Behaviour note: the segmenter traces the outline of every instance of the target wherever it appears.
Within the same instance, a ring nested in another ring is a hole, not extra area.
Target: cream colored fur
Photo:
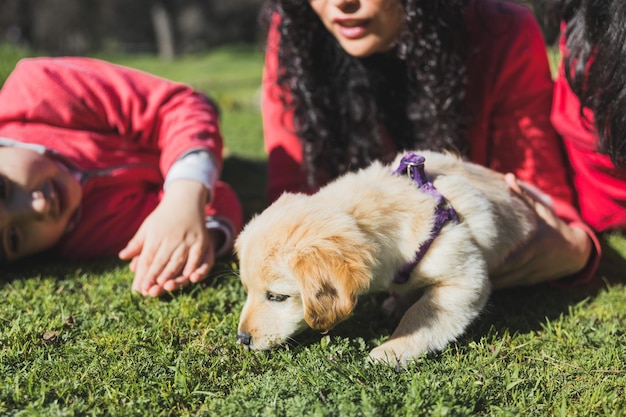
[[[370,352],[372,359],[404,364],[424,352],[440,350],[460,336],[481,311],[490,293],[489,272],[501,264],[512,251],[528,240],[535,227],[535,213],[507,187],[501,175],[480,166],[464,162],[452,155],[422,151],[417,151],[426,158],[426,172],[460,217],[461,223],[447,222],[405,284],[393,284],[392,279],[401,266],[413,259],[418,248],[428,237],[434,221],[435,199],[418,189],[408,177],[390,175],[400,159],[389,167],[376,163],[358,172],[347,174],[326,186],[314,195],[286,194],[247,224],[235,244],[240,261],[240,274],[247,296],[238,327],[238,338],[253,349],[268,349],[281,344],[306,327],[327,331],[351,315],[359,295],[376,291],[390,291],[400,295],[422,290],[423,294],[405,313],[391,337]]]

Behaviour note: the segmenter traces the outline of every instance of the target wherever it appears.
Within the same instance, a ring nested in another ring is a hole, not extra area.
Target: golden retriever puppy
[[[350,316],[360,294],[378,291],[407,296],[421,290],[422,296],[407,309],[393,335],[370,353],[371,359],[403,364],[428,351],[438,351],[460,336],[481,311],[490,293],[489,273],[501,264],[510,253],[529,239],[536,226],[536,214],[524,201],[512,193],[500,174],[448,154],[423,151],[402,156],[390,167],[377,163],[355,173],[348,173],[311,195],[285,193],[273,204],[247,224],[235,243],[240,262],[240,278],[248,295],[240,317],[237,340],[253,349],[265,350],[280,345],[307,327],[327,331]]]

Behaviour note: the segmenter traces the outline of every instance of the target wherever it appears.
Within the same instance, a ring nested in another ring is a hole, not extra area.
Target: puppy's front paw
[[[372,350],[369,355],[369,361],[372,363],[380,363],[385,364],[391,366],[396,366],[400,364],[399,358],[395,352],[391,349],[387,349],[384,344]]]
[[[392,366],[404,366],[417,358],[426,351],[421,349],[417,349],[400,341],[400,339],[392,339],[382,344],[370,352],[369,359],[371,362],[382,363]]]

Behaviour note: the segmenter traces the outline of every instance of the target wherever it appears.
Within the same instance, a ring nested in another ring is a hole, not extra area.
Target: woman
[[[67,258],[86,259],[116,255],[131,260],[131,269],[135,274],[132,289],[146,295],[156,296],[201,280],[208,274],[216,256],[230,249],[234,236],[241,226],[241,208],[236,196],[229,187],[217,180],[221,166],[222,140],[215,106],[207,97],[185,85],[176,83],[135,70],[92,59],[69,57],[27,59],[20,61],[0,91],[0,261],[12,262],[45,250]]]
[[[458,151],[472,161],[502,172],[511,172],[523,182],[533,184],[551,196],[551,208],[535,203],[545,222],[533,242],[508,262],[494,284],[499,287],[537,283],[583,272],[581,280],[590,279],[597,263],[599,251],[598,242],[574,209],[559,139],[549,120],[552,92],[552,82],[543,39],[531,12],[516,4],[495,0],[356,0],[276,0],[267,3],[266,12],[270,24],[263,87],[263,115],[265,142],[269,157],[269,198],[274,201],[283,191],[311,192],[342,173],[365,166],[374,158],[389,162],[398,151],[423,148]]]
[[[552,113],[553,124],[562,135],[572,168],[572,181],[578,193],[578,200],[582,216],[596,231],[626,230],[626,55],[623,48],[626,43],[626,2],[619,0],[590,1],[586,0],[561,0],[553,4],[554,10],[563,19],[561,45],[562,60],[555,84],[554,103]]]

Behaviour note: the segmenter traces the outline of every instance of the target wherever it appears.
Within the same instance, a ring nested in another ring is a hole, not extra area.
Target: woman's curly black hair
[[[309,186],[320,185],[348,171],[363,167],[375,159],[382,159],[382,135],[389,135],[398,151],[417,148],[448,149],[464,152],[467,147],[463,142],[463,130],[468,118],[464,101],[467,79],[467,36],[465,22],[466,0],[401,0],[406,12],[405,26],[393,51],[364,58],[355,58],[346,53],[324,26],[306,0],[273,0],[265,4],[263,14],[267,23],[271,14],[281,14],[278,84],[291,95],[288,105],[294,110],[294,128],[303,145]]]
[[[580,113],[583,118],[583,108],[589,108],[594,113],[594,126],[599,139],[598,146],[599,151],[609,155],[615,165],[626,166],[626,0],[558,0],[553,2],[550,17],[563,19],[567,23],[566,34],[566,44],[569,54],[564,61],[565,74],[572,89],[579,98],[581,103]]]

